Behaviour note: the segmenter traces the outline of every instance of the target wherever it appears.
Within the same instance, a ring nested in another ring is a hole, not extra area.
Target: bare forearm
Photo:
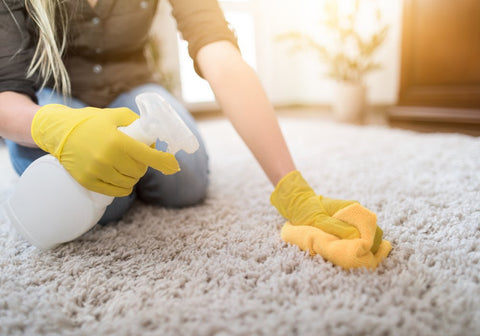
[[[253,154],[267,175],[272,184],[276,185],[281,178],[289,172],[295,169],[294,164],[275,116],[273,108],[266,96],[255,73],[247,64],[243,62],[235,69],[230,69],[232,77],[216,85],[216,97],[222,109]]]
[[[231,50],[226,52],[229,56],[228,64],[217,63],[219,68],[211,67],[207,65],[202,68],[204,76],[209,82],[222,109],[253,154],[265,172],[272,184],[276,185],[280,179],[295,168],[293,161],[281,131],[272,106],[254,70],[243,61],[239,55],[233,55],[228,53],[238,53]],[[202,64],[213,64],[207,61]]]
[[[0,135],[5,138],[9,139],[23,145],[31,147],[37,147],[31,136],[30,127],[34,116],[39,107],[27,96],[19,93],[7,91],[5,92],[0,92]]]

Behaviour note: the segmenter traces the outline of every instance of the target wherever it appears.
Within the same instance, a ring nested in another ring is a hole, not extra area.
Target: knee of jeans
[[[180,172],[173,175],[164,175],[150,168],[145,176],[137,185],[136,191],[139,198],[148,203],[169,207],[185,207],[195,205],[200,203],[206,198],[208,187],[208,166],[206,161],[200,163],[202,164],[188,165],[184,166]]]
[[[98,222],[99,224],[104,225],[110,222],[114,222],[120,220],[127,211],[132,205],[136,197],[135,192],[129,195],[124,197],[115,197],[112,203],[106,208],[105,212]]]
[[[206,176],[201,178],[197,177],[194,179],[183,179],[177,183],[176,188],[168,194],[162,197],[162,202],[163,206],[170,207],[178,208],[191,206],[199,204],[206,198],[208,186],[208,177]]]

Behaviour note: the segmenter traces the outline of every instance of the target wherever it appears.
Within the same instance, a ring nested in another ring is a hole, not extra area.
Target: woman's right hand
[[[271,203],[276,207],[280,214],[290,221],[292,225],[299,226],[310,226],[321,230],[340,239],[356,239],[361,238],[358,229],[352,225],[334,217],[337,212],[357,202],[348,200],[341,200],[324,197],[316,194],[303,177],[299,171],[292,171],[284,177],[277,185],[271,196]],[[376,253],[382,241],[383,232],[377,225],[371,247],[371,253]]]
[[[147,168],[151,166],[167,175],[177,173],[180,169],[177,161],[172,154],[159,151],[134,139],[120,131],[118,127],[127,126],[137,119],[138,115],[127,108],[103,109],[90,107],[75,109],[59,104],[49,104],[40,108],[33,118],[31,129],[32,138],[39,147],[55,156],[65,168],[81,185],[90,190],[111,196],[119,197],[129,195],[137,182],[146,172]]]

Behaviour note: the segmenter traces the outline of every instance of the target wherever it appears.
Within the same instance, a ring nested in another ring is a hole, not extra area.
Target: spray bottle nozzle
[[[181,149],[188,153],[193,153],[200,147],[196,137],[169,103],[163,97],[156,93],[150,92],[139,94],[135,99],[140,111],[140,118],[138,124],[135,123],[122,129],[125,133],[137,139],[150,145],[158,139],[167,143],[167,151],[174,154]],[[138,132],[144,133],[138,136]]]

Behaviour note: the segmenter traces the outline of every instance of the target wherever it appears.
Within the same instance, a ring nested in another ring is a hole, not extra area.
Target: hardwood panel
[[[404,0],[404,12],[403,16],[401,78],[398,101],[398,105],[389,114],[390,123],[394,126],[399,124],[406,125],[409,119],[413,123],[431,124],[433,131],[436,125],[444,130],[449,124],[457,131],[463,127],[470,130],[478,127],[480,133],[480,97],[480,0]],[[424,107],[438,107],[440,110],[428,109],[427,116]],[[417,112],[413,109],[405,109],[405,107],[417,107]],[[468,122],[465,123],[465,115],[469,115]]]

